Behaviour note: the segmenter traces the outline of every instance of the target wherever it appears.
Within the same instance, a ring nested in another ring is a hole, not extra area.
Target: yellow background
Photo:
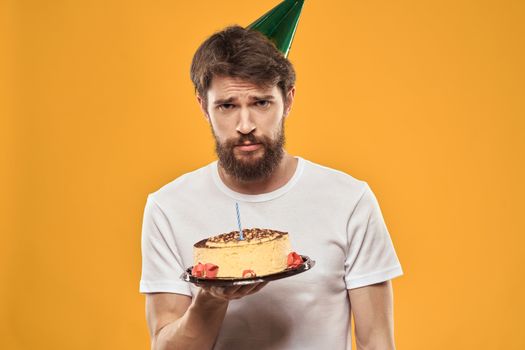
[[[296,102],[286,128],[288,152],[347,172],[369,183],[378,198],[406,275],[394,281],[397,349],[525,349],[525,291],[525,217],[525,106],[525,4],[522,0],[368,1],[310,1],[306,1],[290,57],[298,73]],[[128,1],[118,0],[40,1],[6,0],[0,5],[2,82],[0,138],[2,169],[0,279],[0,349],[148,349],[149,343],[144,314],[144,297],[138,293],[141,266],[140,229],[146,196],[171,180],[214,159],[212,138],[195,100],[188,74],[191,57],[200,42],[214,31],[232,23],[249,24],[279,1]]]

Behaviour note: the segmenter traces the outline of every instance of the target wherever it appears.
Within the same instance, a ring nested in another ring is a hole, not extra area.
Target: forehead
[[[244,98],[257,97],[265,95],[270,95],[277,97],[280,92],[277,85],[269,86],[260,86],[248,81],[237,78],[215,76],[212,81],[207,93],[210,100],[234,98]]]

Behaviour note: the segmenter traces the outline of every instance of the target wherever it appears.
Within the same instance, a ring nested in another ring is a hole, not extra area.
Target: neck
[[[220,166],[220,161],[218,167],[219,175],[225,185],[234,191],[245,194],[254,195],[271,192],[285,185],[291,178],[294,174],[297,166],[297,159],[285,152],[284,155],[276,169],[273,171],[271,175],[263,179],[251,181],[240,181],[230,175]]]

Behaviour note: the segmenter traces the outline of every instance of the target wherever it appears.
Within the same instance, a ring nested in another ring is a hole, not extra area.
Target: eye
[[[264,108],[269,106],[270,105],[270,101],[266,100],[259,100],[254,103],[259,107],[263,107]]]
[[[228,110],[233,109],[234,105],[235,104],[226,103],[224,104],[222,104],[217,107],[221,110]]]

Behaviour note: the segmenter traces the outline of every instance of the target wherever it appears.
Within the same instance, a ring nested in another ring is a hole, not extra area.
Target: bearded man
[[[146,294],[147,319],[152,341],[152,349],[350,349],[350,317],[354,314],[358,349],[394,349],[392,278],[401,275],[402,271],[376,199],[367,183],[342,172],[319,165],[285,151],[284,125],[295,98],[295,73],[292,65],[265,35],[233,25],[211,36],[196,51],[191,68],[191,78],[195,86],[198,102],[215,138],[218,160],[174,180],[149,196],[145,208],[142,239],[143,267],[140,291]],[[315,268],[303,274],[273,282],[231,287],[196,287],[178,278],[192,263],[192,248],[194,243],[214,234],[232,231],[235,203],[240,203],[245,224],[289,232],[293,249],[317,260]]]

